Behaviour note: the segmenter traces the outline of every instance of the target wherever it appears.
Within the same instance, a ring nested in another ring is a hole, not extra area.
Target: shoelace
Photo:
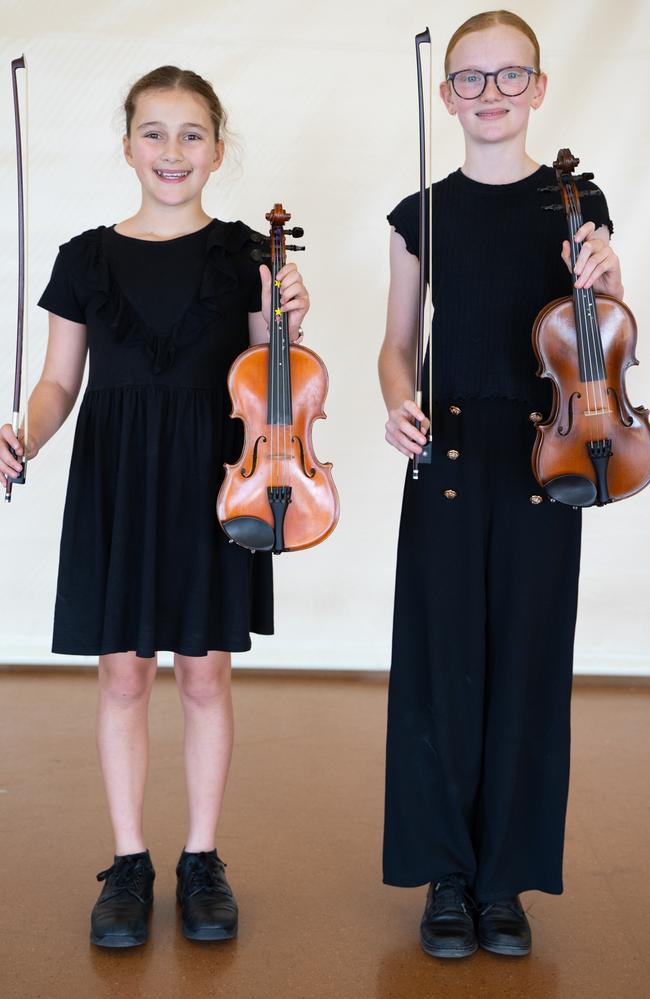
[[[474,908],[474,902],[468,892],[465,882],[457,876],[452,874],[445,877],[435,883],[430,904],[430,911],[439,913],[447,909],[457,909],[459,905],[465,913],[469,915],[468,908]]]
[[[228,892],[227,886],[222,878],[226,864],[217,857],[204,853],[197,853],[185,861],[187,869],[187,886],[189,895],[193,895],[202,890],[217,892]]]
[[[110,868],[98,873],[96,877],[98,881],[106,880],[109,891],[105,894],[104,898],[114,897],[124,891],[129,892],[143,902],[142,892],[144,885],[143,857],[130,857],[116,861]]]

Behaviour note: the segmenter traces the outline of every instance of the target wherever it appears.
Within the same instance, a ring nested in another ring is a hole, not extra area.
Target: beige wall
[[[383,331],[387,277],[387,210],[417,186],[417,120],[413,36],[428,23],[433,34],[435,66],[440,67],[447,39],[458,24],[480,8],[474,3],[327,2],[173,2],[55,3],[3,1],[0,64],[5,66],[0,103],[0,336],[0,399],[4,421],[10,417],[15,316],[15,183],[9,61],[24,51],[29,62],[30,364],[35,375],[40,370],[46,341],[46,315],[34,305],[48,279],[58,244],[84,229],[121,220],[137,208],[139,188],[120,154],[120,104],[131,81],[158,64],[173,62],[208,76],[225,103],[242,147],[240,160],[212,180],[206,192],[205,209],[221,218],[241,218],[259,229],[272,202],[282,200],[305,231],[308,251],[299,259],[314,301],[306,326],[308,343],[321,353],[330,371],[329,419],[315,433],[319,456],[331,460],[342,501],[341,523],[332,538],[315,550],[276,560],[277,634],[273,639],[255,639],[253,652],[238,659],[249,664],[375,667],[388,664],[395,547],[404,463],[383,441],[384,412],[376,377],[376,356]],[[605,190],[616,227],[615,246],[622,259],[627,300],[640,324],[640,366],[627,379],[632,401],[650,403],[650,310],[647,303],[649,188],[647,183],[650,8],[647,2],[587,0],[570,5],[550,0],[510,4],[536,27],[550,84],[546,105],[532,117],[529,149],[539,161],[550,163],[559,147],[568,145]],[[650,673],[649,628],[646,607],[649,491],[616,507],[586,512],[577,670]],[[0,514],[3,575],[1,625],[3,661],[62,661],[48,654],[61,514],[74,422],[72,418],[30,468],[30,482]],[[434,176],[443,176],[462,162],[460,128],[435,104]]]

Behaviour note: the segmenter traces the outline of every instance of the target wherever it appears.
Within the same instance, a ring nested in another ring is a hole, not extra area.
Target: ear
[[[545,73],[541,73],[535,78],[536,81],[530,106],[534,109],[539,108],[543,102],[545,96],[548,83],[548,78]]]
[[[225,148],[223,140],[218,140],[215,147],[215,152],[211,167],[211,172],[218,170],[221,166],[224,158]]]
[[[439,85],[439,95],[449,114],[454,116],[457,112],[453,96],[450,85],[446,80]]]
[[[133,167],[133,162],[130,145],[130,141],[129,136],[125,134],[122,138],[123,153],[126,160],[129,165]]]

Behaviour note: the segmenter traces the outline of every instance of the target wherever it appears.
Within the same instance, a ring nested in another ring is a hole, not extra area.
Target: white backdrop
[[[162,0],[115,0],[110,4],[61,0],[49,6],[35,0],[1,0],[0,65],[5,67],[0,96],[0,336],[0,417],[10,419],[16,276],[15,169],[9,62],[24,51],[29,63],[29,317],[32,384],[43,362],[48,317],[35,304],[48,279],[58,245],[84,229],[121,220],[138,209],[138,182],[120,155],[121,103],[131,82],[155,66],[173,62],[210,78],[229,111],[242,151],[209,183],[205,210],[222,218],[241,218],[260,229],[271,203],[280,199],[306,233],[307,252],[299,260],[312,296],[306,341],[322,355],[330,371],[329,419],[317,425],[315,439],[320,458],[332,461],[343,513],[334,536],[315,550],[276,559],[276,637],[254,639],[253,652],[237,657],[239,664],[355,668],[386,667],[389,661],[394,563],[404,460],[383,442],[384,411],[376,376],[376,358],[383,333],[387,282],[388,210],[417,187],[417,113],[413,36],[429,23],[434,41],[434,64],[441,77],[445,45],[454,28],[480,8],[475,0],[452,3],[330,0],[326,3],[197,0],[184,4]],[[650,309],[647,302],[649,188],[647,183],[650,8],[646,0],[584,0],[574,3],[515,1],[509,7],[531,22],[541,41],[543,68],[551,75],[547,100],[531,121],[529,151],[539,162],[551,163],[559,147],[568,145],[607,193],[628,301],[640,324],[639,368],[628,375],[632,401],[650,403]],[[586,511],[576,669],[583,672],[650,673],[649,628],[646,606],[649,491],[612,508]],[[2,564],[1,662],[66,662],[49,651],[60,525],[75,415],[30,466],[28,486],[15,488],[13,503],[0,512]],[[461,130],[436,101],[434,119],[434,177],[444,176],[462,162]]]

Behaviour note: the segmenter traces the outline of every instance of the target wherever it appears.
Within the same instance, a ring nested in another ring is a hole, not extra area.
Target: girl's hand
[[[297,333],[310,306],[309,295],[295,263],[288,263],[278,272],[277,279],[281,282],[280,295],[281,307],[283,312],[288,313],[289,319],[288,323],[290,339],[296,339],[292,334]],[[260,265],[260,273],[262,284],[262,310],[265,320],[269,318],[271,307],[271,271],[266,265]]]
[[[413,400],[405,400],[400,407],[389,411],[389,417],[386,423],[385,440],[409,458],[421,453],[423,448],[427,441],[425,434],[429,427],[429,421]],[[415,420],[420,420],[421,428],[420,432],[415,426]]]
[[[23,431],[19,430],[18,438],[14,433],[11,424],[7,423],[0,427],[0,486],[6,487],[7,477],[13,479],[22,472],[22,463],[18,460],[24,453]],[[30,436],[28,444],[28,456],[30,460],[39,452],[35,441]],[[10,445],[16,452],[17,458],[14,458],[10,451]]]
[[[607,294],[622,299],[623,289],[619,259],[607,240],[593,237],[596,227],[594,222],[586,222],[577,231],[574,238],[576,243],[582,243],[575,267],[575,288],[593,288],[594,292]],[[568,240],[563,240],[562,257],[571,272],[570,245]]]

